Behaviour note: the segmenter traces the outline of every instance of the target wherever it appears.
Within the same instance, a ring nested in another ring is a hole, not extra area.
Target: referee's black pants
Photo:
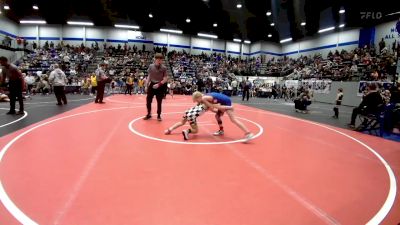
[[[20,112],[24,112],[24,108],[22,92],[22,80],[18,80],[10,80],[9,83],[9,96],[8,94],[10,101],[10,112],[13,113],[15,112],[15,107],[17,99],[19,103],[19,108]]]
[[[148,88],[147,92],[146,103],[148,115],[151,115],[151,106],[153,99],[154,96],[156,96],[157,104],[157,112],[158,116],[160,116],[162,111],[162,101],[164,97],[164,95],[166,91],[166,84],[162,85],[156,89],[153,88],[153,85],[157,83],[155,83],[151,82]]]
[[[62,86],[54,86],[54,93],[56,97],[57,101],[57,102],[58,105],[62,105],[62,101],[65,104],[67,104],[67,101],[64,88],[66,87]]]

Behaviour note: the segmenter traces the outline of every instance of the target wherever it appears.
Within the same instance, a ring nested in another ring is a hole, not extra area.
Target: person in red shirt
[[[9,95],[10,103],[10,109],[8,113],[6,114],[18,114],[16,115],[24,114],[24,109],[22,93],[25,83],[24,85],[24,80],[22,74],[15,65],[9,63],[7,58],[2,56],[0,58],[0,64],[2,67],[1,82],[2,86],[6,84],[6,77],[8,80]],[[20,108],[19,112],[15,112],[15,104],[17,99],[18,99]]]

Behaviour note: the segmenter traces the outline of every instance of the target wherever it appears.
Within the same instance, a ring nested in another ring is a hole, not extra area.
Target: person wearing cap
[[[166,90],[166,84],[168,79],[167,72],[167,68],[162,64],[164,56],[160,53],[155,54],[155,62],[149,66],[148,70],[148,74],[146,82],[145,89],[147,93],[146,103],[147,109],[147,114],[144,118],[145,121],[151,118],[151,106],[154,96],[156,96],[157,104],[157,117],[158,121],[161,121],[162,103],[163,98]]]
[[[105,63],[101,63],[99,68],[96,71],[97,87],[97,92],[96,96],[95,103],[103,104],[104,103],[103,100],[105,85],[107,81],[108,77],[106,76],[105,69],[106,65]]]
[[[8,80],[9,96],[10,102],[10,109],[8,113],[6,113],[10,115],[15,114],[20,115],[24,114],[24,107],[22,93],[25,83],[24,85],[24,80],[22,74],[14,64],[9,63],[7,58],[1,55],[0,60],[0,66],[2,66],[1,77],[1,81],[0,83],[5,86],[6,82],[6,77]],[[15,106],[16,102],[17,98],[19,102],[19,112],[15,112]]]
[[[66,85],[68,82],[67,78],[64,72],[60,69],[58,64],[54,64],[56,65],[53,65],[54,70],[50,73],[49,80],[49,82],[53,85],[54,91],[57,101],[57,105],[62,105],[62,101],[65,104],[67,104],[67,101],[64,89]]]

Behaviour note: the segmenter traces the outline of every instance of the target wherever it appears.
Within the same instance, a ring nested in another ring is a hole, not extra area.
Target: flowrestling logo
[[[361,19],[366,20],[376,20],[374,19],[378,20],[382,18],[382,12],[377,12],[363,11],[365,12],[360,12],[361,18]]]

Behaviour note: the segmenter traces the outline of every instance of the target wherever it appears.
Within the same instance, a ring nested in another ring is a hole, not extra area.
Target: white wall
[[[107,46],[111,46],[109,45],[116,47],[121,44],[122,48],[128,40],[128,30],[124,29],[108,28],[103,28],[103,33],[105,30],[105,38],[107,42]]]
[[[40,38],[42,46],[47,39],[57,43],[56,38],[63,38],[64,44],[79,45],[86,39],[86,45],[89,46],[96,40],[102,48],[102,40],[108,40],[108,44],[116,46],[127,42],[130,46],[135,45],[140,49],[145,45],[147,49],[151,49],[155,46],[165,46],[169,45],[169,51],[175,50],[180,51],[185,50],[193,54],[210,53],[213,48],[219,53],[227,53],[233,57],[237,57],[240,55],[235,53],[242,52],[242,56],[258,57],[262,54],[267,60],[273,57],[279,57],[289,52],[288,57],[298,57],[301,55],[313,55],[320,52],[325,58],[329,51],[345,49],[349,50],[353,49],[358,45],[359,29],[348,30],[318,35],[295,42],[291,42],[281,45],[277,43],[263,42],[257,42],[250,45],[242,43],[243,47],[238,43],[223,40],[203,38],[194,36],[192,37],[185,35],[161,33],[163,32],[147,33],[123,29],[118,29],[111,27],[89,27],[73,26],[49,25],[39,26],[39,37],[37,33],[36,25],[18,25],[4,18],[0,18],[0,29],[21,36],[33,39]],[[380,40],[383,35],[392,43],[396,38],[399,39],[399,35],[394,30],[395,21],[377,26],[376,31],[376,40]]]
[[[189,36],[173,34],[169,34],[167,35],[168,39],[168,43],[169,47],[168,46],[168,51],[181,51],[185,50],[187,52],[191,51],[190,50],[190,41],[191,41]]]
[[[152,39],[156,46],[156,43],[163,44],[167,44],[168,38],[167,33],[153,33],[152,35]]]
[[[357,46],[358,48],[358,44],[360,33],[360,29],[351,29],[353,30],[348,30],[339,32],[338,35],[338,45],[337,49],[339,50],[344,49],[348,51],[355,49]]]
[[[16,36],[18,36],[18,30],[19,28],[17,24],[10,20],[4,17],[0,16],[0,41],[1,39],[2,41],[5,36],[9,36],[12,40],[12,47],[23,47],[21,46],[17,46],[15,39]],[[23,56],[24,51],[17,51],[17,52],[0,49],[0,56],[2,56],[6,57],[12,62],[14,62]]]
[[[396,40],[396,46],[400,39],[400,34],[396,32],[396,25],[397,21],[391,21],[393,22],[389,22],[376,26],[375,31],[375,46],[378,50],[379,46],[378,43],[380,42],[383,37],[385,42],[385,43],[389,50],[391,50],[393,42]]]
[[[314,93],[314,101],[326,103],[331,104],[335,101],[336,95],[336,89],[337,91],[339,87],[343,89],[344,97],[342,103],[342,105],[349,106],[357,106],[360,104],[361,100],[361,96],[357,96],[358,89],[359,85],[359,82],[347,82],[333,81],[331,85],[331,90],[329,94],[319,93]]]
[[[288,43],[284,43],[282,46],[282,52],[283,54],[287,54],[289,58],[290,57],[296,58],[300,55],[298,55],[299,47],[299,43],[294,43],[290,42]]]
[[[227,55],[228,55],[235,58],[239,57],[241,52],[241,45],[240,43],[232,42],[228,41],[226,44],[227,47],[226,48]]]
[[[274,58],[280,57],[280,53],[282,52],[282,47],[279,45],[275,43],[266,42],[262,42],[260,48],[261,52],[262,50],[262,55],[264,55],[266,60],[268,60],[274,57],[276,57]]]
[[[261,54],[261,48],[262,42],[255,42],[257,43],[252,43],[250,47],[250,57],[259,57]]]
[[[128,39],[129,43],[127,43],[131,46],[135,46],[134,45],[139,48],[137,49],[142,49],[143,45],[145,45],[146,49],[151,49],[154,47],[152,39],[152,34],[139,31],[136,31],[128,30]]]
[[[216,39],[213,39],[212,42],[212,47],[213,51],[217,53],[224,54],[226,50],[225,47],[226,47],[225,44],[226,44],[225,41]]]
[[[86,38],[89,39],[104,39],[102,40],[106,39],[104,31],[106,30],[104,28],[88,27],[86,29]]]
[[[35,41],[37,38],[37,26],[35,25],[20,25],[19,28],[18,35],[27,39],[27,40],[31,40],[31,38],[34,38]]]
[[[62,34],[63,42],[65,45],[70,44],[68,45],[80,46],[82,42],[83,44],[84,34],[85,36],[83,27],[79,26],[63,26],[62,29]]]
[[[105,33],[106,29],[102,27],[86,27],[86,46],[90,46],[96,42],[98,43],[100,49],[103,49],[103,43],[106,38],[106,34]]]
[[[250,44],[244,44],[246,43],[242,44],[242,56],[240,57],[244,58],[248,58],[250,54]]]
[[[62,27],[60,26],[52,25],[49,25],[45,26],[39,26],[39,34],[40,46],[43,46],[47,40],[48,41],[48,43],[54,42],[52,43],[57,44],[61,41],[62,33]]]
[[[18,35],[18,24],[17,24],[10,20],[2,16],[0,16],[0,31],[1,35],[11,34],[10,37],[13,38]]]
[[[282,51],[282,47],[278,44],[269,42],[258,42],[251,44],[251,45],[249,49],[250,57],[253,58],[253,57],[256,58],[262,56],[263,56],[268,60],[274,57],[279,57]]]
[[[345,49],[346,50],[352,50],[358,46],[359,35],[360,29],[350,29],[352,30],[341,31],[324,34],[319,34],[309,38],[295,42],[284,43],[282,47],[282,53],[292,58],[296,58],[300,56],[312,56],[317,53],[322,54],[322,57],[326,58],[329,52],[332,51]],[[292,53],[297,52],[299,53]]]
[[[210,54],[211,52],[211,39],[207,39],[203,38],[192,37],[191,40],[192,46],[191,53],[194,54],[201,54],[202,52]]]

